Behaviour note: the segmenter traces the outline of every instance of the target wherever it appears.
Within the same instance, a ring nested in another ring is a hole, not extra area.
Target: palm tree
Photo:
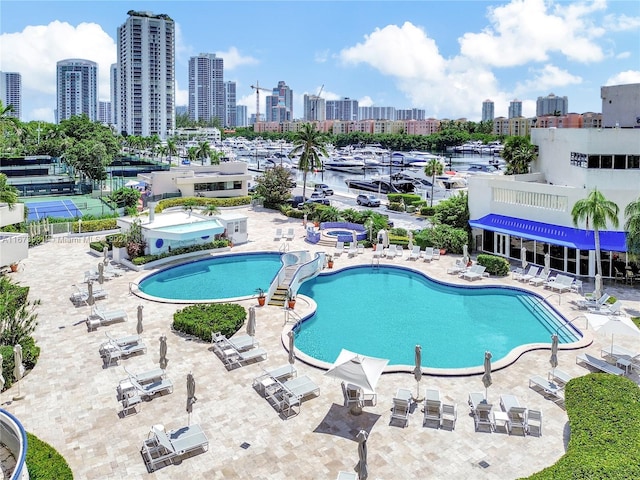
[[[504,148],[501,155],[507,164],[505,174],[512,175],[529,173],[529,164],[537,158],[535,146],[530,143],[529,139],[524,137],[514,136],[507,139],[504,144]]]
[[[8,205],[10,211],[15,208],[15,204],[18,203],[18,190],[13,186],[8,183],[6,174],[0,174],[0,203],[4,203]]]
[[[199,151],[198,147],[192,146],[194,147],[189,147],[187,151],[187,156],[191,163],[193,163],[199,156]]]
[[[224,152],[219,150],[211,150],[209,154],[210,161],[211,165],[219,165],[221,162],[221,160],[224,156]]]
[[[595,189],[585,199],[577,201],[574,205],[571,213],[573,220],[574,226],[578,227],[578,222],[582,221],[586,221],[586,228],[591,228],[594,232],[594,236],[597,273],[602,276],[601,256],[599,231],[606,228],[609,221],[616,229],[619,223],[618,218],[619,208],[615,203],[606,199],[601,192]]]
[[[434,186],[435,180],[435,176],[443,174],[444,168],[442,162],[435,158],[430,159],[424,167],[424,173],[428,176],[432,176],[431,187],[431,197],[430,206],[433,207]]]
[[[207,204],[204,210],[204,214],[211,216],[216,215],[219,213],[219,208],[214,204],[208,203],[210,204]]]
[[[201,164],[204,165],[204,160],[209,157],[211,153],[211,149],[209,143],[206,141],[200,141],[197,147],[197,157],[201,159]]]
[[[167,146],[166,144],[168,159],[168,163],[171,164],[172,162],[172,157],[173,155],[177,155],[178,151],[176,141],[174,138],[169,138],[167,141]]]
[[[626,219],[624,227],[626,234],[627,251],[633,256],[635,257],[640,254],[640,196],[636,200],[631,202],[625,207],[624,214]]]
[[[315,168],[321,168],[322,165],[320,157],[322,155],[328,157],[326,149],[324,145],[325,141],[324,135],[316,129],[314,124],[309,123],[304,123],[294,137],[293,148],[288,155],[291,159],[299,154],[298,169],[303,172],[303,198],[306,198],[306,180],[308,172]]]

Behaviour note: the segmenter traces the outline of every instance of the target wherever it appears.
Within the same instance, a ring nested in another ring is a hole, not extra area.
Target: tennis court
[[[65,199],[63,200],[56,200],[36,202],[24,202],[28,209],[28,221],[37,221],[46,217],[67,218],[82,217],[82,212],[79,207],[84,205],[76,205],[71,199]],[[86,204],[84,206],[86,209]]]

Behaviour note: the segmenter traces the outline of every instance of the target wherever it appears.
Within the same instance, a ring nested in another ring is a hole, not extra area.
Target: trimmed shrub
[[[435,212],[435,207],[425,205],[420,207],[420,215],[430,217],[434,216]]]
[[[477,263],[482,266],[486,267],[486,272],[492,275],[499,276],[506,276],[509,274],[510,264],[505,258],[493,255],[485,254],[479,254],[477,257]]]
[[[392,211],[404,212],[405,210],[405,204],[401,202],[390,202],[388,206],[388,209]]]
[[[571,432],[566,453],[556,464],[528,477],[531,480],[558,480],[591,479],[624,480],[640,477],[640,390],[636,384],[627,378],[603,373],[594,373],[572,379],[565,387],[565,401]]]
[[[29,472],[29,476],[30,480],[48,480],[52,479],[61,480],[73,480],[73,474],[66,460],[50,445],[32,434],[27,432],[27,437],[28,447],[26,455],[26,465]]]
[[[108,242],[106,241],[97,241],[95,242],[91,242],[90,245],[90,249],[91,249],[98,252],[103,253],[104,249],[105,246],[109,250],[110,250],[110,246]]]
[[[174,315],[173,328],[180,332],[195,336],[200,339],[207,342],[211,342],[213,332],[219,332],[225,336],[229,337],[236,333],[244,323],[247,317],[247,313],[243,306],[236,304],[196,304],[177,311]]]
[[[249,205],[251,202],[251,196],[242,196],[244,197],[220,198],[190,197],[179,197],[161,200],[155,207],[155,212],[160,213],[165,209],[178,206],[189,206],[204,207],[209,205],[213,205],[217,207],[232,207],[245,205]]]
[[[402,203],[406,205],[413,205],[418,203],[422,201],[421,196],[416,194],[402,193],[392,193],[387,195],[388,201],[391,203]]]
[[[109,219],[91,220],[83,220],[81,224],[81,233],[103,231],[108,230],[112,230],[118,228],[117,223],[115,218],[107,218]],[[78,221],[72,222],[72,228],[74,233],[80,233],[80,226]]]
[[[435,247],[445,249],[451,253],[461,254],[463,250],[463,246],[468,243],[468,236],[466,230],[454,228],[448,225],[442,224],[437,224],[431,228],[427,228],[422,230],[414,236],[414,243],[422,248],[427,247]]]
[[[178,255],[200,251],[227,247],[229,244],[229,239],[219,239],[212,242],[185,247],[176,248],[160,254],[138,256],[132,259],[132,263],[136,265],[142,265],[160,259]]]

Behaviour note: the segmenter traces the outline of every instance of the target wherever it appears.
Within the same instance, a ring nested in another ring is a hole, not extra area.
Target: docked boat
[[[347,156],[334,156],[336,157],[331,157],[327,160],[324,161],[324,168],[328,170],[332,170],[345,172],[350,173],[363,173],[365,168],[365,164],[364,160],[351,157]]]
[[[373,178],[369,180],[355,179],[346,179],[345,182],[348,188],[352,189],[376,192],[380,194],[399,193],[410,193],[415,190],[415,186],[413,182],[409,180],[393,179],[387,179],[379,177],[381,178]]]

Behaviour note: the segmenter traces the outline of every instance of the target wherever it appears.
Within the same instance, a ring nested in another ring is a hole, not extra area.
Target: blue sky
[[[189,57],[201,53],[215,53],[225,60],[225,79],[237,82],[238,104],[247,105],[249,114],[255,113],[255,94],[250,86],[257,81],[265,88],[274,88],[281,79],[294,90],[294,117],[301,117],[303,94],[317,94],[323,84],[322,96],[327,99],[352,98],[364,105],[422,108],[433,118],[465,118],[479,122],[484,99],[494,100],[496,116],[506,116],[510,100],[522,100],[524,116],[534,116],[536,97],[551,94],[568,97],[570,112],[601,112],[600,86],[640,82],[640,4],[637,0],[553,1],[534,0],[492,1],[187,1],[52,1],[2,0],[0,7],[0,70],[21,72],[23,85],[23,120],[54,121],[56,61],[69,58],[85,58],[99,63],[100,100],[109,100],[109,65],[116,62],[116,28],[125,22],[129,9],[168,14],[177,23],[176,50],[177,105],[187,104],[187,68]]]

